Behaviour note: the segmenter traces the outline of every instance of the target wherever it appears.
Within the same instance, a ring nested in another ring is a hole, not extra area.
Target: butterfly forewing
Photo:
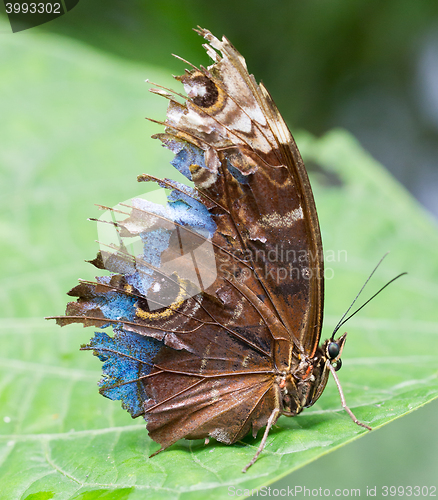
[[[163,133],[155,136],[176,154],[172,164],[194,184],[194,188],[144,175],[138,180],[155,182],[171,190],[166,209],[140,199],[125,205],[126,217],[113,222],[120,243],[101,251],[92,264],[113,273],[94,282],[83,282],[69,293],[79,299],[68,304],[66,316],[58,319],[60,325],[76,322],[103,327],[114,326],[116,334],[113,339],[99,332],[85,349],[92,349],[105,363],[101,392],[112,399],[120,399],[133,416],[144,415],[152,438],[165,448],[183,437],[191,439],[211,436],[224,443],[233,443],[249,432],[255,433],[267,423],[274,410],[298,413],[316,392],[309,377],[312,366],[302,360],[313,357],[318,345],[322,325],[323,283],[322,245],[313,197],[301,157],[289,131],[267,91],[247,71],[244,59],[225,38],[221,42],[204,29],[199,32],[210,44],[204,46],[214,63],[207,68],[191,66],[178,80],[183,84],[187,97],[182,104],[171,91],[154,90],[170,99]],[[143,249],[138,255],[128,252],[128,242],[138,237]],[[291,387],[286,403],[282,403],[280,392]],[[326,381],[322,363],[315,379]]]

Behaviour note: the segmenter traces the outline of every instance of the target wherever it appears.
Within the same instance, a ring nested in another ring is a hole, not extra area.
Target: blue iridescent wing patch
[[[81,346],[81,350],[93,350],[95,355],[103,362],[102,370],[103,376],[99,383],[99,393],[112,400],[121,400],[123,408],[129,412],[133,418],[144,414],[144,405],[149,398],[141,381],[150,373],[153,366],[153,359],[162,347],[162,343],[153,339],[119,329],[114,329],[114,338],[103,332],[96,332],[89,344]]]

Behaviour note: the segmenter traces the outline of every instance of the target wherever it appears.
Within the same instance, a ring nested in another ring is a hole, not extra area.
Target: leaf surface
[[[91,279],[95,271],[82,260],[93,258],[97,249],[95,226],[84,219],[99,215],[94,202],[110,206],[144,192],[146,186],[135,182],[140,173],[175,177],[176,173],[168,163],[173,157],[148,137],[158,129],[143,120],[144,115],[163,119],[165,111],[162,100],[148,93],[144,78],[175,86],[158,68],[141,68],[93,53],[77,44],[56,37],[24,33],[19,37],[5,37],[0,49],[2,60],[0,87],[11,96],[1,101],[1,205],[0,396],[0,498],[36,500],[51,499],[226,498],[230,488],[256,488],[267,484],[367,432],[353,424],[342,408],[333,381],[316,405],[295,418],[282,417],[269,436],[265,452],[246,475],[239,471],[252,457],[260,441],[248,437],[236,445],[182,441],[152,459],[147,457],[159,447],[148,437],[143,420],[132,420],[117,401],[110,401],[98,395],[101,362],[78,348],[93,336],[93,330],[74,326],[62,329],[42,318],[64,312],[66,293],[79,278]],[[348,403],[359,419],[377,428],[438,397],[438,327],[435,304],[438,298],[437,229],[421,208],[344,130],[334,130],[318,140],[304,133],[294,135],[309,167],[320,219],[326,258],[326,312],[323,337],[328,335],[384,252],[392,251],[367,288],[368,296],[401,271],[410,273],[395,283],[347,325],[349,334],[339,374]]]

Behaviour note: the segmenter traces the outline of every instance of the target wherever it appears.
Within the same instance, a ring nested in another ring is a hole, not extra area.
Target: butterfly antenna
[[[380,289],[360,307],[347,317],[346,317],[349,312],[352,308],[361,294],[367,284],[370,280],[373,275],[389,252],[387,252],[380,260],[363,285],[353,301],[336,326],[331,336],[331,340],[334,340],[334,336],[341,327],[344,324],[356,314],[372,300],[380,293],[389,285],[396,280],[407,273],[404,272],[393,278]]]

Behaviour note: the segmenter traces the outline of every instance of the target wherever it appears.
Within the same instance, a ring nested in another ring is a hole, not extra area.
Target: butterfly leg
[[[342,407],[345,409],[351,418],[356,424],[365,428],[369,430],[372,430],[372,428],[358,420],[350,409],[347,405],[345,399],[341,386],[339,379],[336,373],[335,369],[330,362],[328,362],[328,366],[333,376],[339,392],[341,400]]]
[[[260,454],[263,450],[265,446],[268,435],[271,428],[277,420],[279,412],[279,408],[275,408],[271,414],[268,420],[264,433],[262,440],[258,449],[256,453],[252,459],[242,470],[243,473],[246,473],[249,468],[255,463]]]
[[[163,448],[162,446],[160,449],[150,455],[149,458],[151,458],[155,456],[166,449],[164,447]]]

